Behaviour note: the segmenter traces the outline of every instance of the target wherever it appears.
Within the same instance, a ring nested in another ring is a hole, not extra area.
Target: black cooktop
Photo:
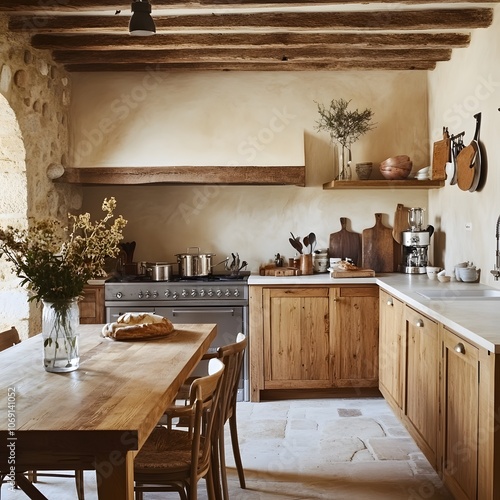
[[[251,271],[240,271],[237,275],[229,274],[212,274],[205,276],[182,277],[182,276],[175,275],[167,282],[206,282],[229,281],[247,281]],[[134,283],[153,282],[152,278],[145,275],[120,275],[108,279],[105,283]]]

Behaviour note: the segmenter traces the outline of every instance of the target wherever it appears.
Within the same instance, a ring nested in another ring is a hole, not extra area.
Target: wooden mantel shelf
[[[214,184],[237,185],[288,185],[305,186],[305,166],[271,166],[267,167],[255,166],[240,166],[236,167],[220,166],[174,166],[170,167],[105,167],[65,168],[64,174],[55,181],[73,184],[88,185],[135,185],[164,184]]]
[[[444,181],[440,180],[417,180],[413,179],[403,180],[368,180],[340,181],[336,180],[323,184],[323,190],[358,189],[427,189],[434,189],[444,187]]]

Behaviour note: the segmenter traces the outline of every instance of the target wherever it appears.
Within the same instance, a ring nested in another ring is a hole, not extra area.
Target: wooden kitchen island
[[[44,370],[42,359],[42,336],[38,335],[0,353],[0,443],[0,471],[19,475],[26,470],[96,470],[99,500],[133,500],[133,459],[157,423],[166,408],[171,404],[181,385],[207,350],[216,335],[216,324],[176,324],[174,334],[158,339],[124,342],[114,341],[100,337],[101,325],[80,325],[80,368],[71,373],[49,373]],[[21,482],[26,481],[23,477],[16,476]]]

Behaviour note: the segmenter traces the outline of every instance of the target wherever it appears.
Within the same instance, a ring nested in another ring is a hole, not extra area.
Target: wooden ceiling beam
[[[223,62],[236,62],[240,61],[257,62],[310,61],[339,62],[345,60],[360,61],[376,59],[381,62],[385,61],[410,60],[438,61],[449,60],[451,56],[451,49],[355,49],[349,48],[333,49],[321,47],[308,47],[304,48],[288,48],[284,49],[254,48],[250,49],[228,48],[212,48],[201,51],[197,49],[171,49],[152,51],[148,53],[147,60],[148,64],[182,62],[180,63]],[[90,51],[83,53],[79,51],[53,51],[54,60],[63,64],[77,64],[83,59],[89,63],[111,64],[115,63],[128,64],[142,63],[145,59],[143,51],[127,51],[114,52],[98,51]]]
[[[444,9],[347,12],[272,12],[229,14],[204,14],[161,16],[155,18],[156,27],[158,32],[179,29],[189,29],[193,30],[214,29],[227,30],[238,29],[259,30],[268,29],[279,30],[296,29],[309,30],[313,29],[334,30],[429,30],[438,29],[442,30],[471,29],[488,27],[493,19],[493,10],[488,8],[478,8],[476,9]],[[121,15],[113,16],[69,16],[29,16],[11,17],[9,27],[12,31],[73,33],[97,31],[116,31],[127,32],[129,17]]]
[[[198,33],[196,34],[161,34],[151,37],[132,37],[127,34],[123,35],[113,35],[99,34],[53,35],[37,34],[32,37],[31,42],[34,48],[54,50],[60,49],[73,50],[151,50],[164,49],[168,47],[202,49],[210,47],[238,47],[242,48],[255,46],[266,47],[300,47],[320,45],[335,47],[366,48],[442,48],[467,47],[470,42],[470,33],[412,33],[406,34],[396,33],[386,34],[364,33],[280,33],[224,34]]]
[[[81,63],[64,65],[69,72],[98,72],[109,71],[114,72],[139,71],[143,72],[194,71],[308,71],[341,71],[392,70],[396,71],[417,70],[433,70],[436,65],[436,61],[413,61],[409,60],[387,61],[381,62],[373,59],[369,61],[357,61],[347,60],[339,62],[305,61],[297,63],[289,62],[277,62],[267,63],[255,62],[249,63],[233,62],[229,63],[213,62],[189,63],[165,63],[152,65],[147,63],[125,64],[115,64],[107,63],[101,64]]]
[[[0,10],[11,13],[48,12],[61,12],[104,11],[113,11],[117,10],[130,11],[132,1],[126,2],[119,0],[73,0],[69,1],[11,0],[0,0]],[[151,0],[153,10],[176,8],[193,8],[200,7],[207,8],[212,7],[216,8],[227,7],[257,7],[267,6],[274,7],[303,6],[305,2],[298,0],[190,0],[183,2],[176,0]],[[424,2],[429,5],[452,4],[490,4],[499,3],[500,0],[428,0]],[[307,6],[322,5],[349,5],[363,3],[358,0],[316,0],[307,2]],[[400,0],[396,3],[407,5],[415,5],[422,4],[421,0]],[[369,0],[373,4],[381,4],[394,3],[394,0]]]

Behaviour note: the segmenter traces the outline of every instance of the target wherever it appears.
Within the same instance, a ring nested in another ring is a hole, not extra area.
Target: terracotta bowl
[[[410,175],[412,167],[412,162],[407,162],[406,164],[399,166],[390,166],[380,167],[380,171],[382,175],[385,179],[392,180],[399,180],[406,179]]]
[[[399,165],[404,164],[410,161],[409,157],[405,155],[399,155],[397,156],[388,158],[382,162],[381,161],[381,166],[386,167],[401,166]]]

